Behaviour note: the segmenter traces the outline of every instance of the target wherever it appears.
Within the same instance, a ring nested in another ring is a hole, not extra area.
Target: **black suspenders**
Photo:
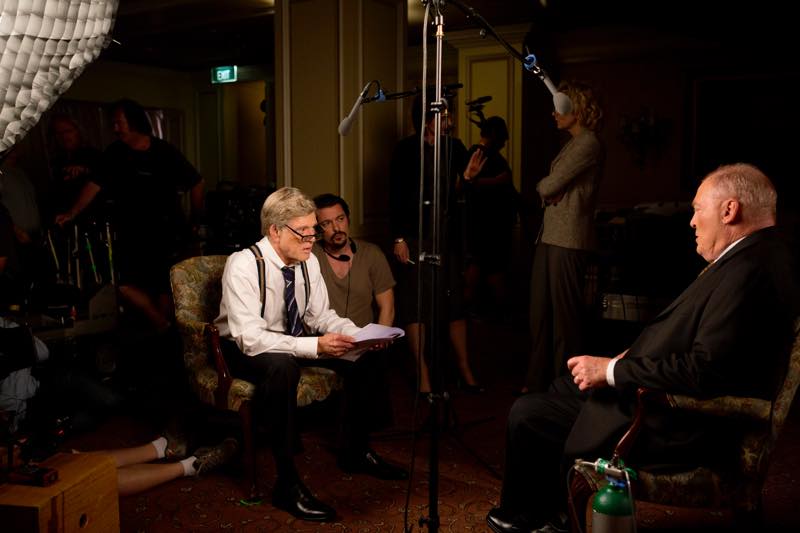
[[[261,309],[260,317],[264,318],[266,299],[266,279],[264,259],[258,246],[255,243],[248,248],[255,257],[258,271],[260,293]],[[310,282],[306,264],[305,262],[300,262],[301,270],[304,281],[305,299],[304,311],[301,318],[305,330],[305,324],[303,320],[308,306],[310,291]]]

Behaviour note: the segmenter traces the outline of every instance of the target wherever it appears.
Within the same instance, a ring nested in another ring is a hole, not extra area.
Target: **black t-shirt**
[[[403,237],[414,241],[418,236],[420,153],[420,139],[417,134],[401,140],[395,147],[390,168],[390,221],[393,238]],[[440,191],[444,218],[447,222],[451,234],[450,245],[457,244],[459,220],[455,190],[457,175],[463,173],[468,162],[466,146],[457,138],[443,136],[440,148],[442,152],[441,158]],[[425,143],[425,183],[424,200],[430,203],[433,199],[433,147]],[[431,235],[431,217],[430,208],[423,211],[423,221],[424,235]],[[445,170],[448,166],[450,171],[449,176]]]
[[[482,150],[486,158],[485,162],[480,172],[469,182],[465,186],[466,196],[470,213],[469,218],[474,221],[476,215],[483,218],[506,224],[513,224],[516,216],[516,189],[510,181],[511,169],[506,159],[496,150],[473,144],[468,153],[469,158],[478,150]],[[485,181],[507,172],[509,175],[509,181],[500,183],[490,184]]]
[[[201,181],[201,177],[194,168],[175,147],[160,139],[151,136],[151,146],[145,151],[134,150],[121,141],[115,141],[103,153],[97,173],[92,176],[92,181],[106,191],[114,205],[112,221],[120,235],[127,238],[155,233],[162,235],[174,235],[181,230],[183,218],[180,208],[178,192],[189,190]]]
[[[6,258],[4,271],[0,272],[0,276],[12,276],[18,273],[19,267],[16,245],[16,238],[14,233],[12,220],[6,208],[2,203],[2,198],[0,198],[0,258]]]
[[[53,184],[50,205],[48,206],[52,211],[54,215],[65,212],[73,206],[78,198],[85,184],[89,181],[95,181],[99,179],[96,175],[102,152],[92,147],[82,147],[69,154],[63,153],[56,154],[51,161],[53,176]],[[96,197],[94,201],[79,216],[84,217],[90,212],[96,211],[102,200]],[[70,177],[67,171],[68,167],[81,167],[84,171],[75,177]]]

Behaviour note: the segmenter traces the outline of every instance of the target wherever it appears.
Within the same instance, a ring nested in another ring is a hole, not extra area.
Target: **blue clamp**
[[[523,62],[525,68],[529,71],[533,71],[536,67],[537,59],[535,55],[533,54],[528,54],[525,58]]]

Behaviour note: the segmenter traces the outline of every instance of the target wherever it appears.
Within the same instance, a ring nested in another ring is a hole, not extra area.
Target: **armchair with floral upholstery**
[[[195,257],[179,262],[171,268],[170,277],[178,329],[182,338],[184,363],[191,386],[200,401],[219,410],[238,412],[242,422],[245,459],[249,464],[251,498],[258,493],[257,463],[253,435],[251,402],[255,387],[252,383],[231,376],[221,350],[218,330],[213,324],[213,320],[218,316],[221,297],[221,279],[228,256],[221,255]],[[326,399],[332,390],[341,388],[341,381],[337,374],[329,370],[320,368],[303,368],[297,391],[297,405],[301,406]]]
[[[786,375],[773,400],[727,396],[708,399],[700,399],[646,389],[638,389],[638,403],[633,422],[615,448],[614,457],[625,457],[634,445],[648,406],[656,404],[670,408],[722,417],[737,421],[743,429],[739,440],[730,444],[736,447],[736,463],[723,471],[703,466],[690,470],[665,473],[638,469],[638,481],[633,483],[637,523],[640,528],[676,530],[690,528],[737,527],[755,531],[762,518],[762,490],[774,448],[794,398],[800,379],[800,320],[795,323],[796,337],[790,353]],[[577,466],[578,475],[572,478],[569,489],[573,513],[572,518],[573,532],[585,518],[586,531],[591,531],[592,495],[607,482],[590,467]],[[576,516],[585,508],[585,516]]]

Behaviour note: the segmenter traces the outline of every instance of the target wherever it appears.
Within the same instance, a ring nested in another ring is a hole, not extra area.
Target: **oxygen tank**
[[[628,480],[636,478],[636,474],[631,468],[626,468],[622,462],[615,464],[603,459],[599,459],[593,463],[579,461],[582,465],[592,467],[599,473],[605,474],[608,484],[595,493],[592,509],[592,533],[634,533],[636,528],[633,503],[631,500],[628,488]]]

